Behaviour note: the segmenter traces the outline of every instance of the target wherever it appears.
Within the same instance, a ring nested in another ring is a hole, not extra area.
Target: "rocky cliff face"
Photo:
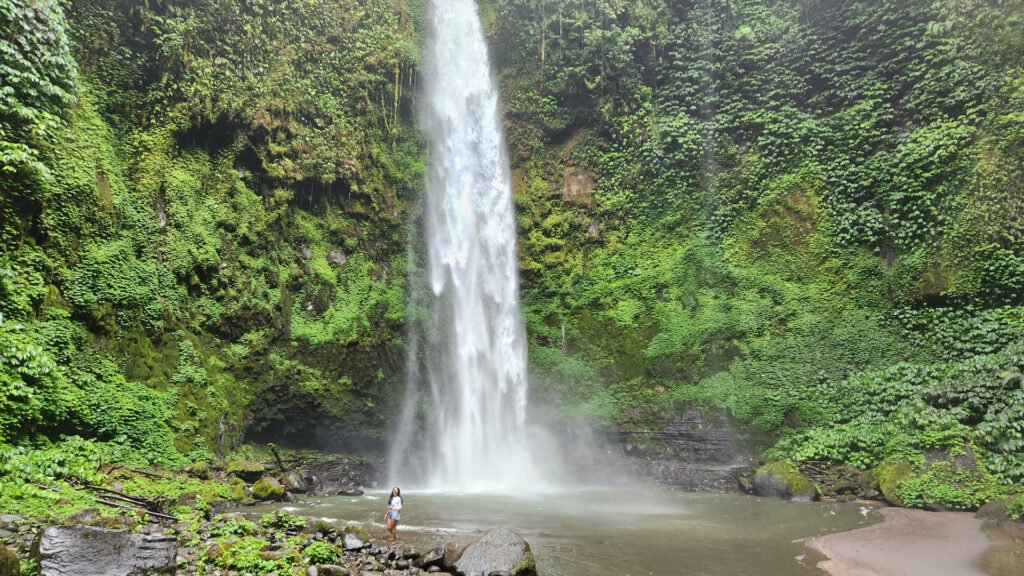
[[[750,434],[741,430],[735,420],[720,411],[698,409],[690,406],[677,418],[660,427],[644,430],[617,430],[611,434],[631,461],[636,472],[661,484],[691,490],[738,491],[740,477],[749,474],[756,462],[756,443]]]

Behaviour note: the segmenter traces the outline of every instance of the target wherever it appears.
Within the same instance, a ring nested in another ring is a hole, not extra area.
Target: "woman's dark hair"
[[[401,490],[397,486],[392,489],[392,491],[390,495],[389,493],[388,503],[389,507],[393,499],[396,495],[397,496],[401,497]],[[394,493],[397,491],[397,494]]]

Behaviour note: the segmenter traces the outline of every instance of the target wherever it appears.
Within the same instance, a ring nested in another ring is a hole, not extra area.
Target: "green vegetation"
[[[779,439],[767,456],[781,460],[825,460],[873,470],[887,498],[913,505],[971,508],[1024,480],[1024,17],[1019,0],[830,2],[545,0],[481,0],[481,9],[499,71],[513,170],[533,395],[569,420],[646,429],[671,420],[688,404],[722,408]],[[89,479],[106,462],[170,467],[256,458],[236,451],[244,436],[348,450],[380,449],[401,379],[407,280],[406,227],[418,225],[424,152],[413,119],[423,0],[158,0],[0,0],[0,306],[0,509],[59,515],[82,503],[65,478]],[[195,486],[152,484],[153,491],[198,492],[201,502],[244,495],[244,483],[210,485],[194,465]],[[256,571],[257,552],[240,533],[223,535],[241,540],[214,561],[219,568]]]
[[[244,430],[308,442],[320,419],[335,422],[352,441],[379,445],[385,422],[377,409],[399,376],[397,366],[377,362],[399,344],[404,312],[404,215],[417,201],[421,168],[419,138],[410,118],[420,5],[394,1],[174,2],[137,3],[118,0],[4,0],[0,2],[0,69],[9,81],[0,96],[0,444],[43,444],[73,433],[120,446],[128,462],[178,466],[190,461],[215,461],[237,446]]]
[[[302,552],[302,556],[308,559],[310,563],[315,565],[330,564],[336,564],[342,556],[342,551],[336,546],[323,542],[315,541],[307,546]]]
[[[288,532],[296,532],[305,528],[307,524],[306,520],[298,516],[282,511],[276,511],[276,512],[262,516],[259,523],[264,527],[281,530]]]
[[[229,537],[217,541],[215,558],[210,558],[212,566],[223,569],[262,574],[278,571],[290,574],[290,568],[297,563],[298,559],[294,553],[280,557],[266,558],[261,553],[267,547],[268,541],[258,537],[245,537],[237,538]],[[203,555],[209,555],[209,548]]]
[[[1024,517],[1024,495],[1020,495],[1009,503],[1007,510],[1007,514],[1011,519],[1020,520]]]
[[[993,480],[1005,485],[1023,482],[1024,360],[1024,252],[1021,204],[1024,160],[1024,22],[1018,2],[652,2],[489,0],[485,12],[498,59],[515,179],[534,393],[572,416],[645,429],[671,419],[688,403],[720,407],[782,439],[768,457],[831,461],[869,468],[901,458],[913,463],[915,477],[900,492],[910,504],[973,507],[993,495]],[[967,479],[954,464],[923,462],[941,438],[969,445],[982,465]]]

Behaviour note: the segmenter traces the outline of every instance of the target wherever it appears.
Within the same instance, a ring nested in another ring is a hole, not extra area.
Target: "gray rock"
[[[421,557],[417,563],[417,565],[423,568],[441,567],[444,557],[445,549],[442,547],[437,547],[430,550]]]
[[[288,471],[280,480],[285,489],[290,492],[303,494],[309,492],[312,486],[312,478],[304,475],[297,471]]]
[[[172,536],[132,534],[128,532],[77,525],[50,527],[41,533],[32,555],[40,562],[39,576],[79,576],[88,574],[110,576],[140,576],[163,573],[174,574],[177,549],[176,539]]]
[[[362,549],[368,546],[362,540],[353,534],[349,533],[344,534],[343,547],[343,551],[348,552]]]
[[[350,573],[342,567],[337,565],[321,565],[317,568],[319,568],[320,576],[350,576]]]
[[[347,261],[347,256],[342,252],[337,250],[333,250],[329,252],[327,259],[329,263],[338,266],[344,265]]]
[[[22,520],[20,516],[12,514],[0,514],[0,527],[5,529],[10,530],[16,527]]]
[[[485,576],[495,572],[505,572],[510,576],[536,576],[536,563],[530,546],[522,537],[508,529],[500,528],[488,532],[478,540],[468,545],[450,567],[463,576]]]
[[[307,575],[305,576],[319,576],[319,571],[317,567],[315,566],[309,566],[306,570],[305,574]]]
[[[66,521],[70,523],[79,524],[88,524],[96,520],[99,516],[98,508],[90,507],[81,509],[67,516]]]

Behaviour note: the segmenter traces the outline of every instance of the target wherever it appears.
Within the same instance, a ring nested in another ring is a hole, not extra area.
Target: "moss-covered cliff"
[[[409,121],[418,46],[419,4],[394,1],[129,2],[94,0],[68,2],[7,0],[0,3],[5,87],[0,105],[0,142],[4,154],[0,182],[0,295],[0,365],[0,441],[12,442],[75,433],[123,444],[144,459],[169,462],[230,449],[246,431],[339,447],[376,447],[385,428],[380,407],[398,374],[404,305],[405,253],[403,218],[416,207],[420,176],[419,137]]]
[[[892,455],[920,454],[940,437],[975,442],[988,468],[1005,484],[1024,480],[1021,374],[1024,370],[1024,115],[1024,13],[1020,2],[829,2],[687,1],[655,2],[490,0],[485,13],[498,60],[514,168],[533,379],[540,395],[571,413],[639,427],[673,417],[686,402],[716,405],[784,437],[778,456],[843,461],[869,467]]]

